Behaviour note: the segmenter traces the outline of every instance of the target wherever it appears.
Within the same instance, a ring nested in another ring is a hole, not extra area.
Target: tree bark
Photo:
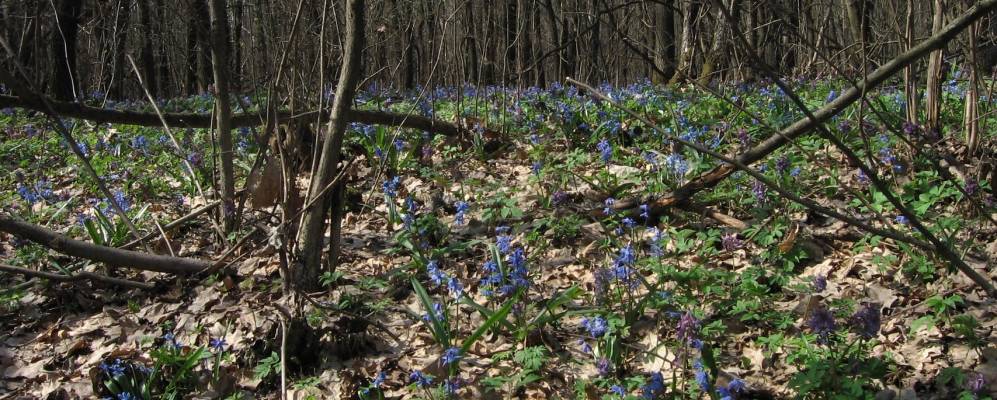
[[[83,6],[83,0],[59,0],[56,4],[56,14],[57,22],[51,39],[53,67],[52,90],[55,98],[61,100],[74,100],[77,96],[76,90],[78,86],[76,82],[78,29]]]
[[[932,52],[929,58],[925,94],[926,129],[930,132],[936,132],[940,134],[940,129],[939,122],[941,107],[941,84],[943,72],[942,67],[944,51],[944,46],[942,46]],[[942,27],[944,20],[944,10],[945,4],[944,0],[935,0],[932,24],[932,30],[933,34],[937,34]]]
[[[131,268],[149,271],[177,274],[192,274],[197,273],[211,266],[210,262],[194,259],[164,256],[97,245],[69,238],[46,228],[28,223],[4,214],[0,214],[0,230],[26,239],[67,255],[105,263],[112,266]]]
[[[321,264],[321,251],[323,247],[323,230],[327,213],[325,197],[321,190],[336,176],[345,132],[348,122],[347,114],[355,96],[357,84],[361,77],[361,57],[364,44],[364,0],[349,0],[347,7],[347,20],[345,38],[345,52],[327,131],[329,137],[325,138],[317,171],[311,182],[308,199],[317,204],[304,212],[303,220],[297,239],[297,259],[301,265],[291,268],[289,280],[295,288],[310,290],[318,287],[318,277]]]
[[[152,37],[153,33],[151,21],[152,17],[149,5],[149,0],[137,0],[139,16],[139,25],[142,44],[140,56],[140,61],[142,68],[143,79],[146,83],[148,89],[153,96],[159,98],[161,94],[155,67],[155,61],[152,44]]]
[[[209,0],[209,10],[211,22],[211,50],[215,92],[215,101],[220,158],[221,213],[223,231],[228,232],[233,226],[233,220],[235,211],[234,202],[235,185],[234,180],[232,129],[232,116],[229,85],[228,57],[229,45],[227,38],[228,24],[228,18],[224,0]]]
[[[653,5],[655,22],[654,33],[654,37],[655,53],[654,58],[656,67],[662,73],[652,72],[652,82],[656,84],[664,84],[675,73],[675,33],[673,3],[672,1],[662,3],[657,3]]]

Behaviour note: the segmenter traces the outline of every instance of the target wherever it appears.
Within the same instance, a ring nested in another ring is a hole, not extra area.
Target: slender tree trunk
[[[142,77],[150,92],[155,97],[161,96],[155,66],[155,62],[152,45],[152,27],[149,0],[137,0],[139,16],[139,25],[142,44],[140,57],[140,61],[143,75]]]
[[[77,95],[76,91],[79,86],[76,79],[77,61],[77,49],[79,20],[83,9],[83,0],[59,0],[56,4],[56,16],[58,21],[53,32],[51,44],[53,68],[52,89],[55,98],[61,100],[74,100]]]
[[[119,4],[115,29],[115,37],[113,38],[115,45],[114,61],[112,77],[109,93],[113,99],[124,99],[125,65],[126,46],[129,28],[130,6],[130,0],[119,0]]]
[[[656,84],[663,84],[675,73],[675,57],[674,12],[672,8],[674,2],[670,1],[653,5],[655,22],[654,32],[655,54],[654,59],[657,67],[662,73],[653,72],[652,76],[652,82]]]
[[[297,239],[297,257],[301,265],[292,269],[290,280],[295,287],[307,290],[316,288],[321,264],[321,252],[324,237],[323,233],[327,211],[326,206],[329,193],[323,193],[323,189],[331,182],[338,173],[338,167],[345,131],[348,123],[347,114],[353,102],[361,72],[361,56],[364,45],[364,0],[349,0],[345,36],[345,52],[326,134],[329,135],[323,143],[318,169],[312,179],[306,204],[314,201],[315,205],[304,212],[303,220]]]
[[[691,67],[696,39],[694,27],[694,22],[699,12],[699,2],[692,0],[687,0],[683,5],[681,44],[678,61],[675,72],[669,83],[674,84],[688,77],[688,71]]]
[[[919,91],[918,90],[916,71],[913,65],[908,65],[904,70],[904,78],[906,107],[905,108],[906,118],[909,123],[917,124],[919,119],[918,112]],[[907,7],[905,19],[905,27],[904,50],[908,51],[913,47],[914,37],[913,23],[914,7],[914,0],[907,0]]]
[[[211,50],[215,91],[215,101],[220,158],[221,213],[223,230],[227,232],[233,227],[233,219],[235,211],[234,202],[234,187],[233,148],[231,129],[231,110],[228,63],[229,44],[227,40],[228,18],[224,0],[210,0],[208,4],[210,19]]]
[[[942,68],[944,48],[940,48],[930,53],[929,57],[926,86],[925,90],[926,94],[925,104],[926,120],[926,128],[930,131],[940,133],[939,121],[941,108],[941,92]],[[942,29],[944,22],[944,12],[945,4],[944,0],[934,0],[934,7],[932,25],[932,33],[936,34]]]
[[[966,155],[967,159],[971,159],[977,151],[980,142],[979,133],[979,113],[978,109],[979,101],[979,78],[978,67],[979,65],[977,56],[978,38],[981,23],[977,21],[968,28],[967,32],[969,37],[968,48],[966,52],[966,68],[969,72],[969,76],[966,93],[964,117],[964,129],[967,148]]]

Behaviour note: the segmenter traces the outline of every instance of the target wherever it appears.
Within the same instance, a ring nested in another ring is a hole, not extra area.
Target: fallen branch
[[[160,127],[164,122],[172,127],[211,128],[211,113],[162,113],[162,119],[155,113],[133,111],[102,109],[77,103],[48,100],[55,112],[65,117],[88,120],[97,123],[108,123],[155,127]],[[452,136],[464,133],[470,133],[466,129],[450,123],[422,116],[383,111],[361,110],[350,109],[347,113],[347,121],[372,125],[384,125],[415,129],[446,136]],[[0,108],[16,107],[40,111],[45,111],[44,103],[38,99],[6,95],[0,95]],[[260,116],[254,113],[241,113],[232,115],[232,126],[235,128],[261,125]],[[321,114],[321,120],[328,121],[328,112],[324,110],[292,115],[283,111],[279,115],[280,120],[287,121],[300,119],[313,120]]]
[[[70,275],[66,275],[42,271],[38,271],[4,264],[0,264],[0,271],[47,279],[60,282],[71,282],[85,280],[97,281],[114,285],[148,290],[154,288],[154,285],[146,283],[127,280],[118,278],[114,278],[85,271]]]
[[[814,118],[804,117],[735,158],[737,162],[745,165],[749,165],[763,159],[790,141],[814,130],[817,125],[822,124],[861,98],[863,93],[883,83],[911,64],[922,58],[932,51],[942,47],[973,22],[987,15],[997,7],[997,0],[986,0],[978,3],[954,20],[942,30],[888,62],[869,74],[856,85],[843,92],[834,100],[812,113]],[[696,177],[668,194],[649,203],[654,212],[685,202],[698,192],[713,187],[736,171],[736,167],[730,164],[723,164]],[[638,199],[616,202],[615,210],[634,209],[642,202]]]
[[[7,215],[0,214],[0,231],[11,233],[67,255],[103,262],[109,265],[150,271],[184,275],[197,273],[211,266],[211,262],[187,258],[164,256],[101,246],[69,238],[47,228],[28,223]]]

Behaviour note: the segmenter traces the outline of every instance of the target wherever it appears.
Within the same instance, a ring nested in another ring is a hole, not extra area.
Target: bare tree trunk
[[[215,101],[220,158],[221,213],[223,230],[227,232],[232,226],[235,209],[234,204],[234,187],[233,148],[231,131],[232,127],[231,119],[232,113],[229,93],[228,58],[229,44],[227,40],[228,18],[224,0],[210,0],[208,5],[211,23],[211,50],[215,91]]]
[[[721,56],[722,47],[725,33],[727,29],[727,24],[723,16],[723,11],[719,9],[716,10],[715,24],[713,28],[713,35],[710,48],[704,55],[703,64],[698,78],[698,82],[703,85],[708,84],[714,71],[716,58]],[[719,4],[728,8],[728,13],[736,0],[730,0],[729,3],[721,0]]]
[[[969,45],[966,53],[969,76],[966,93],[964,119],[964,129],[966,140],[967,150],[966,155],[967,159],[971,159],[976,152],[979,146],[979,114],[978,110],[979,100],[979,86],[978,61],[977,56],[978,38],[980,27],[980,22],[976,21],[967,31],[969,38]]]
[[[678,57],[678,61],[675,72],[668,83],[674,84],[688,77],[688,72],[691,66],[696,39],[695,37],[694,22],[699,12],[700,5],[697,1],[687,0],[682,7],[682,22],[681,45]]]
[[[919,121],[918,110],[918,100],[919,102],[917,79],[915,69],[913,65],[908,65],[904,70],[904,80],[906,105],[905,109],[907,121],[915,125]],[[914,33],[913,28],[914,0],[907,0],[907,9],[905,19],[905,29],[904,50],[908,51],[913,47]]]
[[[140,58],[142,69],[143,79],[146,83],[149,90],[154,97],[159,97],[161,94],[155,68],[155,61],[152,46],[152,30],[149,0],[137,0],[138,7],[140,32],[142,43]]]
[[[124,99],[124,89],[125,73],[124,67],[128,34],[128,30],[130,13],[130,0],[120,0],[116,17],[114,44],[115,42],[113,58],[114,58],[112,77],[109,93],[115,99]]]
[[[667,3],[659,3],[653,5],[655,22],[654,33],[655,53],[654,57],[655,63],[661,73],[652,73],[652,82],[656,84],[663,84],[675,73],[675,39],[674,12],[672,8],[674,2]]]
[[[53,68],[52,89],[55,98],[61,100],[73,100],[77,95],[76,91],[78,86],[76,78],[77,62],[77,49],[79,20],[82,12],[83,0],[58,0],[56,7],[56,14],[57,22],[51,43]]]
[[[927,73],[925,106],[926,118],[926,128],[931,132],[936,132],[941,133],[939,123],[941,107],[941,93],[942,69],[944,46],[930,53]],[[932,27],[933,34],[937,34],[942,28],[944,21],[944,0],[935,0]]]
[[[347,114],[353,102],[361,72],[361,58],[364,41],[363,25],[364,17],[364,0],[349,0],[347,22],[345,36],[345,51],[330,119],[326,133],[329,137],[325,138],[317,171],[311,182],[308,199],[316,204],[304,212],[303,220],[297,239],[297,257],[301,265],[291,270],[290,281],[294,287],[307,290],[316,288],[321,264],[321,252],[324,237],[323,230],[327,213],[326,207],[328,194],[323,190],[337,175],[344,135],[348,122]]]

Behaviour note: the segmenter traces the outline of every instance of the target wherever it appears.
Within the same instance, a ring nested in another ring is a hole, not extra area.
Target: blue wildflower
[[[641,204],[639,207],[640,212],[639,216],[645,220],[645,221],[649,220],[650,217],[649,212],[649,206],[646,204]]]
[[[622,224],[628,228],[632,228],[636,226],[636,222],[632,219],[628,217],[625,217],[621,222]]]
[[[99,366],[100,370],[110,377],[115,378],[122,376],[125,372],[125,367],[121,359],[115,359],[113,363],[109,364],[103,361]]]
[[[117,400],[139,400],[136,396],[129,392],[122,392],[117,395]]]
[[[460,225],[465,224],[465,215],[469,208],[469,203],[462,201],[457,201],[455,204],[456,211],[455,220],[455,224]]]
[[[647,399],[653,399],[662,395],[665,391],[665,387],[663,375],[659,372],[655,372],[650,375],[648,383],[641,387],[642,398]]]
[[[827,279],[825,275],[816,275],[813,279],[813,289],[815,293],[821,293],[826,289],[827,285]]]
[[[612,208],[615,203],[615,199],[611,197],[608,197],[604,202],[605,207],[603,211],[604,215],[610,215],[614,212]]]
[[[710,389],[710,377],[708,373],[704,368],[700,360],[696,360],[694,364],[695,374],[695,379],[701,390],[705,392],[709,393]]]
[[[534,175],[539,176],[543,165],[543,163],[539,161],[537,161],[533,163],[531,167],[531,171]]]
[[[447,288],[451,294],[454,299],[460,299],[463,295],[463,286],[460,282],[456,277],[451,277],[447,283]]]
[[[460,388],[461,384],[460,379],[455,377],[455,378],[448,379],[444,381],[444,391],[449,395],[455,395]]]
[[[433,378],[432,376],[424,374],[418,371],[413,371],[409,377],[410,381],[416,384],[420,388],[428,386],[432,384]]]
[[[391,198],[397,197],[397,191],[400,184],[400,176],[396,176],[388,180],[384,181],[382,185],[382,189],[385,195]]]
[[[446,366],[459,361],[462,357],[460,349],[455,347],[451,347],[451,348],[446,349],[440,360],[442,364]]]
[[[909,223],[909,219],[906,216],[902,215],[898,215],[895,219],[895,220],[897,223],[905,225]]]
[[[624,388],[618,385],[612,385],[610,388],[610,392],[611,392],[619,396],[625,396],[626,392]]]
[[[438,285],[442,285],[444,281],[448,280],[447,275],[440,270],[439,267],[438,261],[434,260],[430,260],[427,264],[427,273],[430,279],[434,284]]]
[[[597,145],[597,149],[599,150],[600,154],[600,158],[603,162],[608,164],[612,156],[613,151],[613,147],[606,139],[602,139]]]
[[[212,349],[219,350],[223,350],[224,348],[227,344],[223,338],[213,338],[211,339],[210,340],[209,345]]]
[[[601,337],[607,333],[608,329],[608,325],[606,320],[599,316],[592,318],[584,318],[582,321],[582,325],[588,332],[593,338],[597,338]]]

